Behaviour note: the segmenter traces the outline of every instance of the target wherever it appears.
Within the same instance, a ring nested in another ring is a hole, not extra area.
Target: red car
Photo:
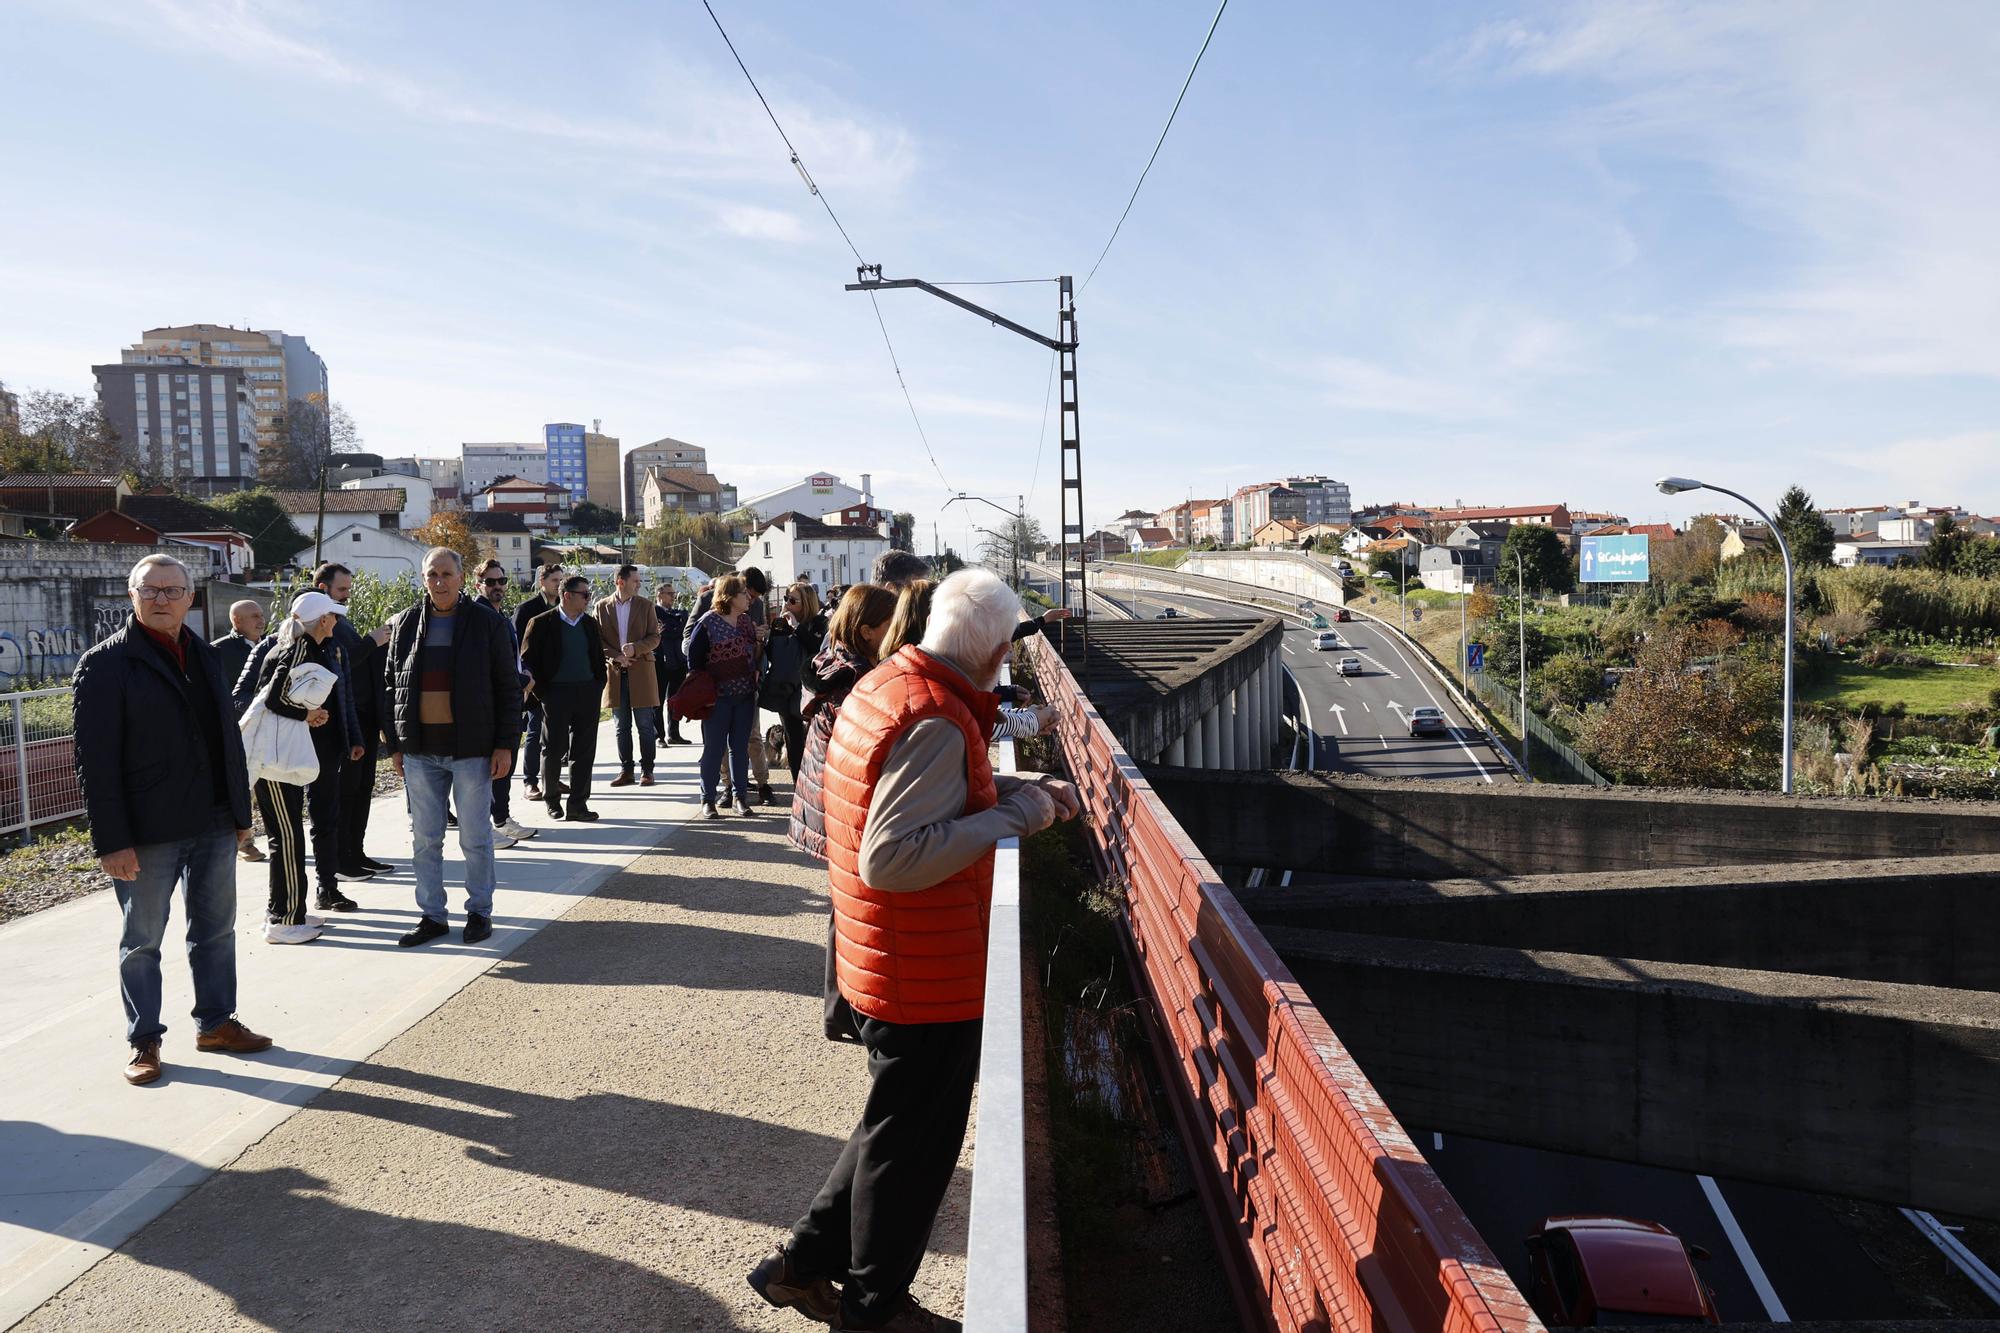
[[[1352,613],[1343,607],[1335,609],[1332,616],[1333,621],[1342,623],[1351,622],[1353,618]]]
[[[1529,1301],[1551,1328],[1619,1327],[1721,1322],[1712,1292],[1696,1273],[1693,1262],[1710,1257],[1702,1247],[1687,1245],[1668,1228],[1651,1221],[1601,1216],[1560,1216],[1547,1218],[1540,1233],[1526,1239],[1533,1271]]]

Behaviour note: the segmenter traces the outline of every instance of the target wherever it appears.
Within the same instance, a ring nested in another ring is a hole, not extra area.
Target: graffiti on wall
[[[69,625],[28,627],[20,634],[0,629],[0,680],[11,681],[22,677],[45,678],[66,674],[74,669],[77,660],[87,648],[116,632],[125,622],[127,612],[122,603],[97,605],[88,630]]]

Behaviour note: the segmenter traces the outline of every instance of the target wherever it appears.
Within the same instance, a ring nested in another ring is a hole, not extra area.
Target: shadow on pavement
[[[490,976],[500,982],[610,986],[672,985],[715,990],[781,990],[800,995],[819,996],[823,984],[824,949],[806,941],[677,922],[570,920],[548,928],[561,931],[564,950],[521,951],[496,967]]]

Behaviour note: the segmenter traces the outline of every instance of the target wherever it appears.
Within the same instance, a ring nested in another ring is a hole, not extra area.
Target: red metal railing
[[[1058,739],[1091,818],[1088,833],[1100,870],[1124,886],[1127,916],[1144,986],[1179,1062],[1175,1086],[1195,1168],[1211,1167],[1228,1207],[1274,1329],[1462,1333],[1523,1333],[1543,1326],[1313,1004],[1121,747],[1049,642],[1030,639],[1037,684],[1062,715]]]

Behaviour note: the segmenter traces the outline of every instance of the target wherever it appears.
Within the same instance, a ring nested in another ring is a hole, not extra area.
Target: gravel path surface
[[[0,922],[17,919],[108,887],[110,880],[100,872],[86,829],[68,829],[36,840],[0,855]]]
[[[823,873],[787,845],[778,816],[687,824],[665,849],[645,856],[298,1113],[17,1327],[25,1330],[241,1328],[807,1330],[818,1326],[762,1304],[743,1276],[811,1200],[858,1113],[865,1090],[864,1053],[819,1036],[826,904]],[[916,1287],[919,1300],[954,1317],[961,1309],[971,1148],[968,1144]]]

